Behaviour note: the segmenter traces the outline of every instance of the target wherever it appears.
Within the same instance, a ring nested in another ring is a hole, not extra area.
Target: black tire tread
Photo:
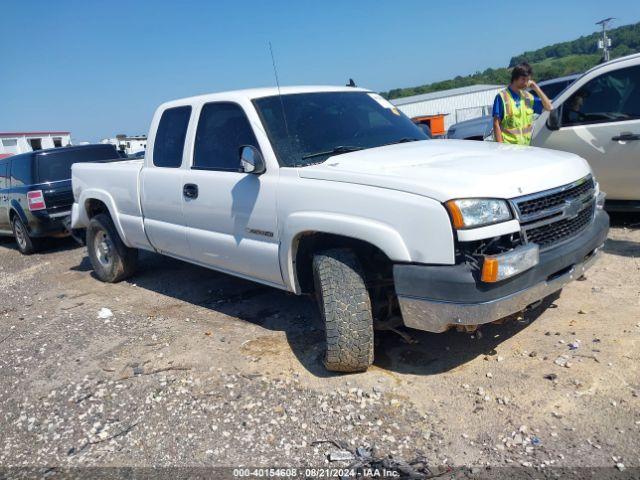
[[[101,212],[92,218],[86,230],[86,242],[89,255],[95,274],[101,281],[109,283],[117,283],[130,277],[135,273],[137,265],[138,250],[126,246],[122,241],[110,215]],[[115,248],[117,255],[114,255],[114,261],[111,269],[106,269],[95,256],[95,252],[93,241],[95,237],[95,232],[99,229],[106,230]]]
[[[354,253],[347,249],[331,249],[315,255],[313,259],[313,267],[315,286],[325,326],[326,347],[325,364],[326,368],[332,371],[347,372],[363,372],[373,363],[374,353],[374,334],[371,302],[359,261]]]
[[[15,215],[11,223],[15,238],[15,224],[19,222],[24,230],[26,237],[26,244],[25,249],[21,247],[16,238],[16,244],[20,252],[24,255],[30,255],[39,251],[42,247],[42,239],[38,238],[34,238],[28,235],[28,232],[26,227],[19,216]]]

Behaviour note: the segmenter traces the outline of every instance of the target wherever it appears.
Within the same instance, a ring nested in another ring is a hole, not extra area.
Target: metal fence
[[[455,123],[483,116],[490,115],[492,107],[490,104],[485,106],[475,107],[462,108],[456,109],[455,114]]]

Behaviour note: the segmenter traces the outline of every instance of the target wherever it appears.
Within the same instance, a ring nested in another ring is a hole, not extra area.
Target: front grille
[[[566,200],[578,198],[588,193],[595,188],[593,177],[588,177],[583,182],[577,185],[568,187],[567,189],[558,191],[548,195],[518,202],[517,205],[522,218],[528,216],[556,207],[563,205]]]
[[[552,190],[514,199],[512,204],[518,215],[522,230],[523,237],[527,243],[537,243],[542,250],[550,248],[578,234],[590,224],[594,216],[596,206],[595,197],[595,182],[590,175],[578,181]]]
[[[593,218],[595,206],[595,201],[590,206],[582,210],[576,217],[568,218],[550,223],[542,226],[526,230],[526,235],[528,242],[538,244],[542,250],[563,241],[577,234],[589,225]]]

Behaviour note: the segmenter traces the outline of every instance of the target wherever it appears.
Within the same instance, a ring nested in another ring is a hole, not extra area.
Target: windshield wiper
[[[362,150],[365,147],[351,146],[338,146],[333,149],[329,151],[327,151],[312,153],[302,156],[302,159],[306,159],[311,158],[327,155],[327,156],[334,155]]]
[[[416,141],[425,140],[411,137],[404,137],[396,141],[394,141],[383,145],[390,145],[404,143],[412,142]]]

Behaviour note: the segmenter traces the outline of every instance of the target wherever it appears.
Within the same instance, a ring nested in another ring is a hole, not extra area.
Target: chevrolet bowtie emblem
[[[570,218],[577,216],[580,211],[583,203],[579,200],[566,200],[564,210],[565,215]]]

